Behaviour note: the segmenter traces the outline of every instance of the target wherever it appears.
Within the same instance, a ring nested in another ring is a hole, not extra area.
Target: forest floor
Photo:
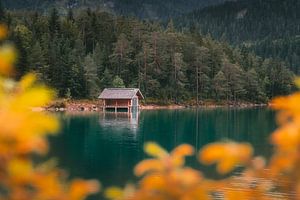
[[[98,100],[56,100],[49,105],[43,108],[33,108],[34,111],[41,111],[45,110],[52,111],[71,111],[69,112],[76,111],[85,111],[89,112],[96,111],[102,111],[102,102]],[[239,108],[262,107],[268,106],[268,104],[262,103],[240,102],[226,101],[218,102],[211,100],[206,100],[204,101],[200,101],[198,107],[202,108],[213,108],[224,107]],[[140,106],[140,110],[147,110],[170,109],[176,109],[195,108],[198,106],[194,101],[187,101],[189,102],[184,102],[176,104],[174,103],[163,103],[165,104],[154,102],[148,102],[146,103],[142,102]]]

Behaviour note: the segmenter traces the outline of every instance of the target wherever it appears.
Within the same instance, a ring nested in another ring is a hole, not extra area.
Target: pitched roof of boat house
[[[132,99],[137,96],[140,99],[144,99],[144,98],[142,94],[138,88],[107,88],[103,90],[103,91],[98,98],[101,99]]]

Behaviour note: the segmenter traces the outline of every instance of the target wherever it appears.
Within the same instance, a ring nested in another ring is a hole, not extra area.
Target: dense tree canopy
[[[299,36],[300,30],[300,0],[242,0],[240,1],[229,1],[222,5],[214,6],[200,10],[196,10],[189,14],[184,15],[176,20],[176,25],[184,29],[189,29],[200,32],[205,35],[211,35],[214,39],[222,40],[241,47],[245,50],[252,51],[264,58],[270,58],[280,59],[286,63],[292,71],[298,74],[300,73],[300,40]]]
[[[177,1],[171,0],[108,0],[2,0],[6,8],[11,9],[25,9],[39,11],[43,12],[47,12],[49,8],[54,7],[58,8],[60,12],[65,14],[67,9],[70,8],[78,10],[83,9],[89,7],[93,9],[103,10],[123,15],[129,16],[133,15],[140,18],[161,19],[165,19],[171,17],[194,10],[196,8],[202,8],[206,6],[211,5],[217,4],[226,1],[224,0],[175,0]]]
[[[18,77],[29,71],[34,71],[39,75],[40,79],[56,89],[60,97],[85,98],[94,98],[101,89],[108,87],[139,87],[147,98],[159,99],[166,103],[179,103],[183,101],[213,99],[217,100],[262,102],[275,95],[289,93],[292,88],[292,75],[283,62],[270,59],[264,60],[243,49],[233,48],[224,43],[217,42],[210,37],[201,35],[197,31],[181,32],[175,30],[172,20],[165,28],[154,22],[140,21],[131,17],[117,17],[105,12],[93,11],[89,9],[78,12],[69,11],[69,14],[64,17],[57,14],[57,10],[52,9],[48,15],[42,15],[38,13],[26,12],[9,12],[5,13],[5,19],[11,31],[11,40],[16,43],[20,59],[17,70]]]

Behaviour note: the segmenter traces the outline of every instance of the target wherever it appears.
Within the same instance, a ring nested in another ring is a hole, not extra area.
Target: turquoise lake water
[[[274,119],[275,113],[267,109],[260,108],[258,109],[206,109],[166,110],[160,110],[142,111],[136,115],[130,116],[124,113],[114,114],[116,113],[107,114],[99,113],[78,115],[62,114],[59,117],[62,123],[61,134],[55,137],[50,138],[51,149],[50,156],[58,159],[59,166],[65,169],[69,172],[71,177],[99,179],[104,186],[117,185],[122,186],[129,181],[135,181],[132,171],[133,167],[140,161],[146,157],[143,151],[143,146],[146,141],[154,141],[169,150],[182,143],[188,143],[199,149],[204,145],[213,142],[223,140],[232,140],[251,143],[255,148],[255,153],[261,155],[268,157],[272,149],[268,142],[268,138],[270,134],[276,127]],[[188,165],[203,170],[210,177],[215,177],[215,171],[213,167],[206,167],[199,165],[195,157],[188,158]]]

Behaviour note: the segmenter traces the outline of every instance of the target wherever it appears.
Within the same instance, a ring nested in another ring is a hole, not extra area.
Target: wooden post
[[[107,111],[106,110],[106,100],[104,100],[103,105],[103,112]]]
[[[130,104],[128,100],[127,102],[127,112],[130,113],[130,109],[129,111],[130,108]]]

